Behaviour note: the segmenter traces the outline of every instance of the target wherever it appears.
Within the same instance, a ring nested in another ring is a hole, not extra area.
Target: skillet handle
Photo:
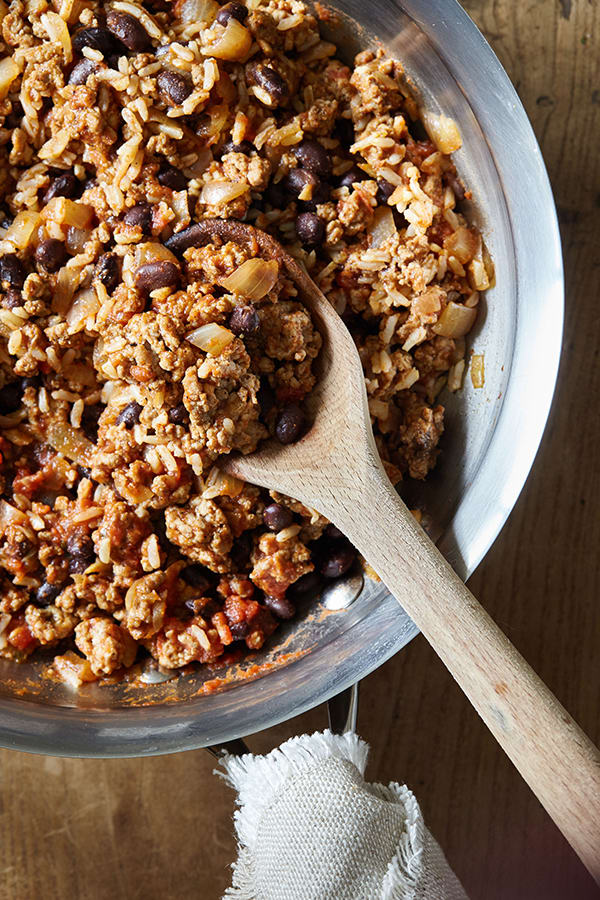
[[[337,735],[356,730],[356,726],[358,707],[358,684],[355,684],[330,699],[327,704],[329,725],[331,731]],[[204,748],[219,760],[223,755],[243,755],[251,752],[244,740],[240,738]]]
[[[239,756],[247,754],[251,752],[244,740],[241,737],[218,744],[209,746],[204,748],[216,758],[220,760],[224,755],[237,755]]]
[[[343,734],[347,732],[355,732],[356,728],[358,709],[359,687],[359,683],[355,683],[350,687],[340,693],[329,699],[327,703],[329,726],[331,731],[336,734]]]

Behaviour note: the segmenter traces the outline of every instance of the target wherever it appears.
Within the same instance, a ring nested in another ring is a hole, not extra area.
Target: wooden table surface
[[[600,393],[600,177],[600,5],[591,0],[469,0],[464,5],[491,42],[517,88],[540,140],[555,191],[563,237],[567,284],[566,326],[563,356],[555,404],[535,468],[508,524],[470,583],[474,592],[592,738],[600,742],[600,587],[598,573],[600,478],[598,397]],[[232,792],[212,774],[213,760],[203,751],[139,760],[62,760],[2,751],[0,763],[0,897],[4,900],[74,897],[78,900],[216,900],[229,882],[229,866],[235,851],[232,829]],[[359,729],[372,746],[368,776],[376,781],[403,780],[417,793],[427,822],[473,900],[587,900],[598,895],[586,872],[421,637],[362,684]],[[325,712],[321,708],[250,739],[252,749],[263,752],[295,733],[325,727]]]

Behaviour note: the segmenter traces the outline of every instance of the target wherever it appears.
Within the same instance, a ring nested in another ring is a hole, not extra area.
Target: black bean
[[[127,430],[131,428],[136,424],[139,423],[140,415],[143,407],[135,401],[130,403],[121,411],[116,420],[116,424],[124,424]]]
[[[170,70],[166,70],[159,73],[157,77],[157,84],[160,94],[167,104],[176,106],[181,105],[184,101],[191,93],[193,88],[191,82],[181,74]]]
[[[119,47],[114,35],[108,28],[100,27],[82,28],[74,34],[71,39],[72,47],[74,52],[80,54],[87,47],[99,51],[105,56],[118,51]]]
[[[322,558],[320,564],[320,570],[323,575],[328,578],[337,578],[344,574],[350,569],[354,562],[356,557],[356,549],[346,541],[336,541],[327,549]]]
[[[211,580],[207,574],[207,570],[200,564],[190,564],[181,570],[180,577],[189,585],[196,588],[201,594],[210,588]]]
[[[328,178],[331,173],[332,165],[330,157],[327,151],[317,140],[311,139],[305,139],[298,144],[294,146],[293,151],[301,166],[305,169],[322,178]]]
[[[36,376],[24,377],[21,380],[21,387],[23,391],[29,388],[33,388],[37,389],[42,385],[42,380],[40,376]]]
[[[6,308],[11,309],[22,306],[23,302],[23,297],[20,289],[8,288],[4,296],[3,304]]]
[[[255,149],[252,143],[246,140],[243,141],[239,144],[235,144],[231,139],[224,144],[222,151],[222,155],[234,152],[246,155],[250,155]]]
[[[268,609],[276,616],[281,619],[286,620],[290,619],[294,616],[296,611],[294,606],[287,597],[276,597],[265,595],[264,602]]]
[[[243,23],[247,17],[248,13],[248,9],[241,3],[237,2],[228,2],[217,12],[216,21],[224,27],[232,17]]]
[[[287,528],[293,524],[293,512],[287,507],[277,503],[272,503],[265,508],[263,514],[264,524],[272,531],[277,532]]]
[[[73,85],[81,85],[85,84],[88,78],[96,69],[96,64],[91,60],[84,58],[74,65],[68,78],[68,84]]]
[[[52,604],[62,591],[66,583],[56,584],[52,584],[48,582],[44,582],[37,590],[35,596],[35,603],[39,606],[46,607]]]
[[[175,233],[165,241],[165,245],[172,253],[183,253],[187,248],[201,246],[206,242],[205,232],[200,223],[196,223],[187,228]]]
[[[94,275],[103,284],[109,294],[113,292],[121,280],[120,272],[119,259],[116,254],[108,252],[100,256],[96,265]]]
[[[92,539],[88,536],[75,534],[68,539],[66,548],[69,555],[68,569],[71,574],[79,574],[84,572],[95,559],[95,552]]]
[[[291,404],[283,409],[279,414],[275,428],[275,435],[282,444],[289,444],[297,441],[302,435],[305,429],[306,423],[306,418],[304,413],[297,405]]]
[[[189,598],[183,603],[186,609],[195,616],[201,616],[206,620],[210,620],[211,616],[218,611],[217,605],[214,601],[201,596],[200,598]]]
[[[26,276],[23,264],[16,254],[9,253],[0,258],[0,282],[5,283],[14,288],[22,288]]]
[[[19,559],[24,559],[33,549],[33,545],[31,541],[27,539],[24,539],[17,542],[16,547],[16,553]]]
[[[379,179],[377,182],[378,187],[376,197],[377,203],[386,204],[397,187],[384,179]]]
[[[320,182],[317,176],[307,170],[300,168],[296,168],[291,170],[283,180],[284,188],[296,197],[309,185],[313,187],[313,195]]]
[[[318,571],[313,571],[307,573],[291,585],[288,590],[287,594],[292,601],[298,601],[304,598],[309,594],[314,595],[320,587],[322,583],[322,577]]]
[[[230,330],[236,335],[256,333],[260,326],[260,320],[257,312],[253,306],[248,305],[238,306],[233,310],[228,323]]]
[[[49,185],[44,194],[42,201],[44,205],[50,202],[53,197],[63,197],[72,198],[77,192],[79,185],[77,178],[71,172],[64,172],[52,180]]]
[[[309,249],[317,246],[322,243],[325,236],[325,223],[314,213],[310,212],[300,213],[296,220],[295,227],[297,236],[305,248]]]
[[[106,21],[108,29],[132,52],[142,52],[152,49],[152,45],[149,37],[146,31],[138,19],[132,15],[114,10],[112,10],[108,13]]]
[[[196,116],[192,116],[188,118],[189,123],[197,135],[203,140],[207,140],[210,138],[212,141],[213,136],[211,131],[212,123],[211,117],[205,113]]]
[[[68,254],[64,242],[54,238],[49,238],[41,241],[36,249],[34,256],[37,264],[47,272],[51,273],[56,271],[66,262]]]
[[[343,539],[345,538],[344,534],[333,524],[330,524],[326,527],[325,532],[326,536],[332,540]]]
[[[367,177],[366,173],[356,165],[354,165],[339,179],[339,186],[351,188],[354,183],[365,180]]]
[[[181,191],[186,189],[188,185],[188,180],[184,174],[178,169],[168,164],[163,164],[158,172],[157,179],[160,184],[169,188],[175,191]]]
[[[250,628],[247,622],[245,620],[240,622],[234,623],[228,623],[231,634],[234,640],[239,640],[244,638],[248,635]]]
[[[4,386],[0,391],[0,414],[5,415],[9,414],[17,410],[21,404],[22,392],[22,384],[18,381],[12,381]]]
[[[129,226],[134,227],[140,227],[144,235],[150,235],[152,231],[152,206],[143,200],[126,211],[123,216],[123,222]]]
[[[182,402],[168,411],[168,419],[171,424],[182,425],[188,422],[189,418],[188,412],[184,404]]]
[[[287,99],[289,92],[287,84],[281,75],[274,69],[263,64],[251,63],[247,69],[248,78],[250,83],[254,83],[264,90],[268,95],[273,105],[282,103]]]
[[[139,267],[135,274],[135,282],[137,289],[144,293],[149,293],[157,289],[169,286],[175,287],[179,284],[180,276],[180,271],[177,265],[167,260],[157,260],[157,261],[145,264]]]
[[[94,443],[97,441],[98,431],[98,420],[104,408],[102,404],[91,404],[84,407],[81,424],[82,430],[89,440]]]

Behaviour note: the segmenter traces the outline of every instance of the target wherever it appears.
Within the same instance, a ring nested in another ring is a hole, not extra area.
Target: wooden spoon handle
[[[347,491],[337,491],[326,511],[364,555],[436,651],[479,714],[597,882],[600,883],[600,753],[457,576],[399,498],[380,466],[376,463],[345,480]]]

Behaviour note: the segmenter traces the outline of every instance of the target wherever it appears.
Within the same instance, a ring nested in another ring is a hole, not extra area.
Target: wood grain
[[[600,740],[600,667],[597,662],[600,636],[600,582],[597,556],[600,543],[600,424],[597,399],[600,393],[598,282],[600,275],[600,82],[598,70],[599,6],[586,0],[545,0],[518,5],[514,0],[470,0],[464,4],[493,45],[522,97],[544,151],[560,211],[567,277],[567,315],[564,353],[556,402],[536,466],[507,526],[471,582],[471,588],[592,739]],[[211,773],[215,763],[203,751],[145,760],[104,761],[43,759],[5,751],[0,758],[0,897],[4,900],[73,896],[81,900],[217,899],[229,881],[228,866],[234,855],[231,791]],[[364,682],[359,727],[372,746],[368,775],[374,780],[404,779],[418,794],[426,819],[473,900],[587,900],[599,896],[589,876],[422,637]],[[323,708],[251,738],[251,748],[260,752],[299,731],[326,727]]]

